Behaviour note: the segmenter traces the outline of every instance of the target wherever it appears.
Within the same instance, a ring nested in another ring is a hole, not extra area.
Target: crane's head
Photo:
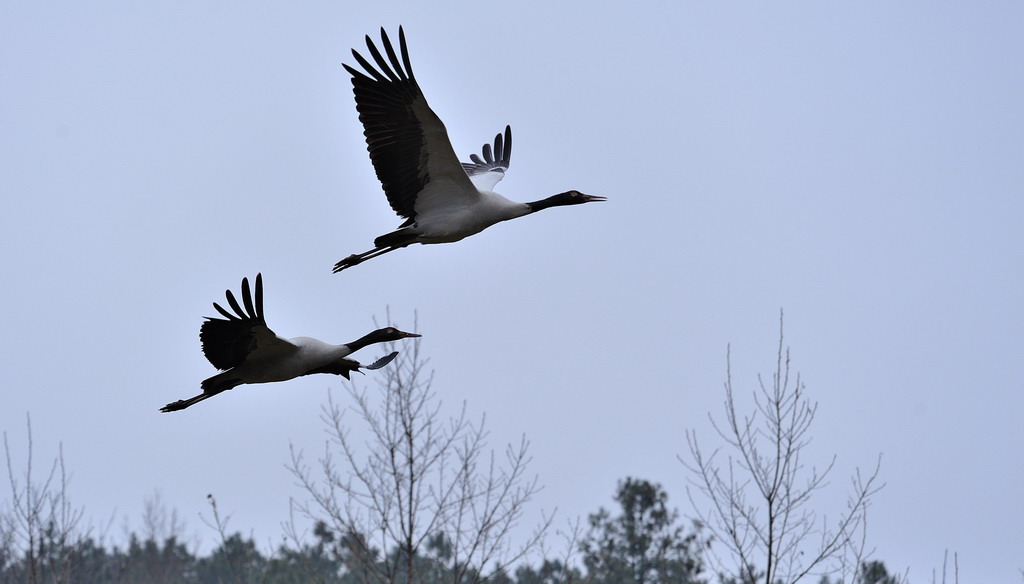
[[[393,327],[384,327],[369,334],[375,339],[371,342],[386,342],[399,340],[403,338],[408,338],[421,337],[420,334],[405,332]]]
[[[388,327],[378,329],[366,335],[355,341],[345,344],[350,349],[350,353],[372,344],[385,342],[396,341],[404,338],[421,337],[419,334],[405,332],[393,327]]]
[[[580,204],[588,202],[596,202],[607,201],[606,197],[600,196],[588,195],[575,190],[571,190],[555,196],[560,197],[565,197],[565,202],[561,204]]]
[[[533,202],[527,204],[533,213],[534,212],[550,207],[583,204],[583,203],[605,201],[607,197],[584,194],[576,190],[572,190],[557,194],[542,200]]]

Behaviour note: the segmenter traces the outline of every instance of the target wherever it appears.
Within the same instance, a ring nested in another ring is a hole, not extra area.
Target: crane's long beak
[[[401,332],[403,337],[411,338],[414,337],[421,337],[422,335],[414,333],[410,333],[402,331],[399,332]]]
[[[595,202],[606,201],[608,198],[601,196],[581,194],[585,202]]]

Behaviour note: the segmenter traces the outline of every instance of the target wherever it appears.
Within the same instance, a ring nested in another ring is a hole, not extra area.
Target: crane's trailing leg
[[[161,412],[167,412],[180,411],[204,400],[214,396],[226,390],[225,389],[203,393],[188,399],[180,400],[170,403],[160,409]]]
[[[160,409],[161,412],[169,412],[182,410],[202,401],[238,386],[241,382],[230,370],[216,375],[203,381],[201,385],[204,392],[189,399],[178,400],[168,404]],[[243,295],[244,300],[248,301],[248,294]],[[257,297],[261,303],[260,292]],[[260,310],[262,313],[262,303]]]
[[[364,261],[403,247],[403,246],[392,246],[378,247],[360,254],[353,254],[336,263],[333,269],[333,273],[337,273],[347,268],[355,266]]]

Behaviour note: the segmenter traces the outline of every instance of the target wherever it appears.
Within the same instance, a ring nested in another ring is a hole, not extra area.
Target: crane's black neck
[[[382,339],[381,331],[377,330],[370,333],[352,342],[346,343],[346,346],[353,352],[357,351],[369,345],[376,343],[382,342],[386,339]]]
[[[559,203],[557,199],[558,195],[541,200],[525,203],[529,208],[531,213],[535,212],[555,206],[557,206],[564,203]]]
[[[578,191],[566,191],[541,200],[525,203],[529,208],[531,213],[552,207],[578,204],[585,201],[580,200]]]

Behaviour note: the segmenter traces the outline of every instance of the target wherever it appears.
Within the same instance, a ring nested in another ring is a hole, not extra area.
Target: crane
[[[336,273],[367,260],[415,243],[430,244],[454,242],[475,234],[495,224],[553,207],[603,201],[605,197],[584,194],[574,189],[532,202],[514,202],[493,191],[509,166],[512,144],[511,127],[496,136],[492,153],[490,144],[483,145],[482,157],[472,154],[470,163],[460,163],[453,149],[443,122],[428,105],[413,74],[404,31],[399,27],[400,60],[385,30],[381,28],[381,40],[386,58],[367,34],[366,45],[376,67],[354,49],[351,53],[364,71],[343,65],[352,76],[353,90],[371,161],[392,209],[405,220],[397,230],[377,237],[371,250],[346,257],[333,267]]]
[[[224,318],[207,317],[199,329],[203,353],[213,366],[223,371],[201,382],[202,393],[191,398],[171,402],[161,408],[161,412],[178,411],[240,385],[284,381],[306,375],[321,373],[340,375],[348,379],[352,371],[380,369],[396,357],[397,352],[393,352],[366,366],[346,357],[360,349],[372,344],[422,336],[389,327],[380,328],[354,341],[339,345],[330,344],[310,337],[283,338],[276,335],[268,326],[264,317],[262,274],[255,277],[255,296],[250,288],[248,278],[243,278],[241,291],[242,301],[241,306],[230,289],[224,293],[232,312],[214,302],[213,306]]]

